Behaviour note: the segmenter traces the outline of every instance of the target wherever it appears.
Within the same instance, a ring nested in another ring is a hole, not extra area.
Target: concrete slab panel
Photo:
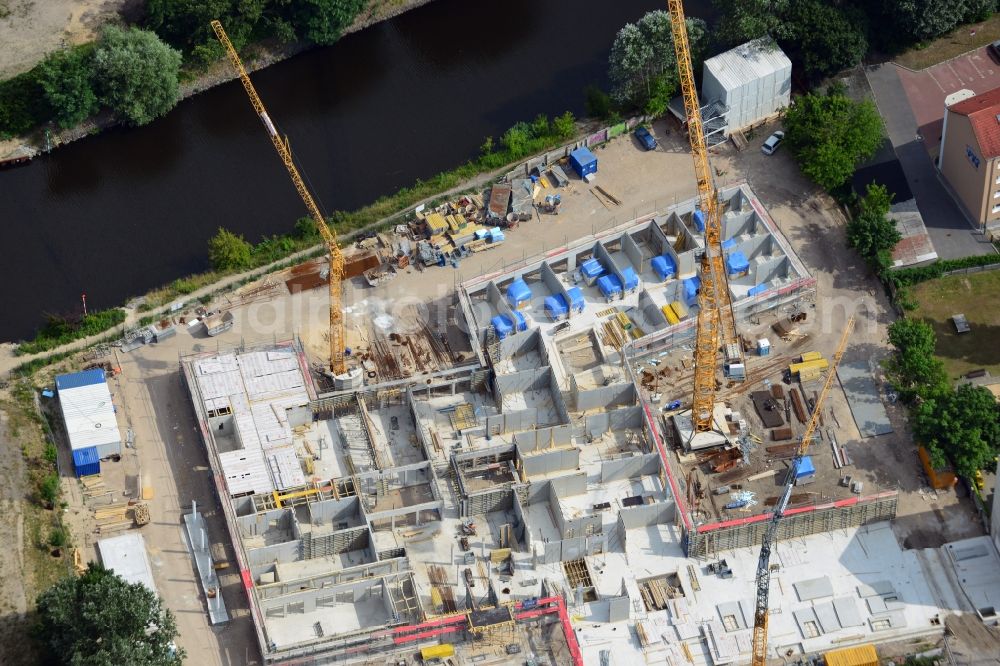
[[[816,578],[793,583],[799,598],[802,601],[808,601],[829,596],[833,597],[833,588],[830,579],[826,577]]]
[[[863,437],[868,437],[891,433],[893,429],[880,397],[878,389],[872,376],[867,359],[858,361],[843,362],[838,366],[837,373],[848,400],[856,424]]]

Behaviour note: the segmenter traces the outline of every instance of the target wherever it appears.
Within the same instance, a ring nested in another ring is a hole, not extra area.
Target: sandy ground
[[[4,18],[0,18],[0,43],[3,47],[0,51],[0,78],[8,78],[30,69],[47,54],[63,46],[80,44],[93,39],[99,27],[124,9],[135,4],[135,0],[0,0],[0,15],[7,14]]]

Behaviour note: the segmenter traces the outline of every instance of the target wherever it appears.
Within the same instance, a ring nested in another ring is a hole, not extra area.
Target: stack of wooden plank
[[[81,477],[80,481],[83,487],[84,500],[94,497],[110,493],[100,473],[95,475]]]
[[[130,507],[126,504],[118,504],[99,507],[94,510],[94,517],[97,524],[97,533],[103,534],[129,528],[133,525],[133,520],[127,517]]]

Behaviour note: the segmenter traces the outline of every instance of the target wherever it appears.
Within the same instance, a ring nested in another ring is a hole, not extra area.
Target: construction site
[[[132,413],[140,439],[149,433],[143,415],[159,414],[164,453],[134,474],[148,535],[162,529],[148,476],[169,464],[178,478],[207,468],[206,491],[222,511],[178,504],[201,588],[183,601],[204,599],[210,624],[249,627],[264,664],[391,663],[590,665],[645,663],[704,666],[744,663],[877,663],[874,645],[939,637],[951,612],[996,625],[1000,595],[1000,556],[987,536],[910,547],[893,529],[901,502],[914,500],[890,460],[877,460],[875,438],[893,432],[885,381],[871,348],[853,330],[863,308],[820,301],[825,268],[810,271],[799,250],[815,251],[801,233],[786,234],[747,181],[714,184],[693,80],[680,1],[670,1],[697,190],[600,229],[588,219],[589,193],[609,212],[626,186],[610,172],[597,187],[597,158],[584,145],[527,163],[514,184],[508,177],[485,193],[414,211],[414,220],[342,248],[317,207],[220,24],[213,26],[323,239],[326,255],[241,288],[225,307],[195,312],[183,337],[152,326],[146,341],[115,355],[114,387],[104,386],[104,372],[61,377],[60,396],[68,431],[80,424],[73,462],[85,488],[104,493],[100,462],[134,447]],[[512,231],[543,213],[578,219],[560,245],[464,274],[458,264],[504,243],[532,245]],[[115,420],[112,389],[129,393],[128,373],[148,378],[148,393],[131,399],[126,439],[94,436],[93,419]],[[185,449],[169,394],[172,384],[193,407],[198,456]],[[254,307],[274,313],[279,302],[293,315],[270,330],[253,331]],[[123,508],[107,509],[95,520],[125,525]],[[184,388],[171,378],[178,357]],[[95,418],[76,418],[93,406]]]

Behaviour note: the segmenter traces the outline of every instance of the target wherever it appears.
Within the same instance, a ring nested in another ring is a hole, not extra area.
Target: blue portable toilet
[[[72,453],[74,468],[77,478],[81,477],[95,475],[100,473],[100,457],[96,446],[92,446],[75,450]]]
[[[532,293],[526,282],[521,278],[516,278],[508,288],[506,292],[507,301],[511,307],[516,309],[531,299]]]
[[[570,163],[579,176],[583,178],[588,175],[597,172],[597,158],[587,147],[583,146],[575,150],[570,153]]]
[[[585,308],[585,300],[582,292],[579,287],[570,287],[567,291],[569,298],[569,303],[570,309],[574,312],[582,312]]]
[[[802,458],[796,471],[796,481],[811,479],[817,473],[813,462],[810,456],[807,455]]]

